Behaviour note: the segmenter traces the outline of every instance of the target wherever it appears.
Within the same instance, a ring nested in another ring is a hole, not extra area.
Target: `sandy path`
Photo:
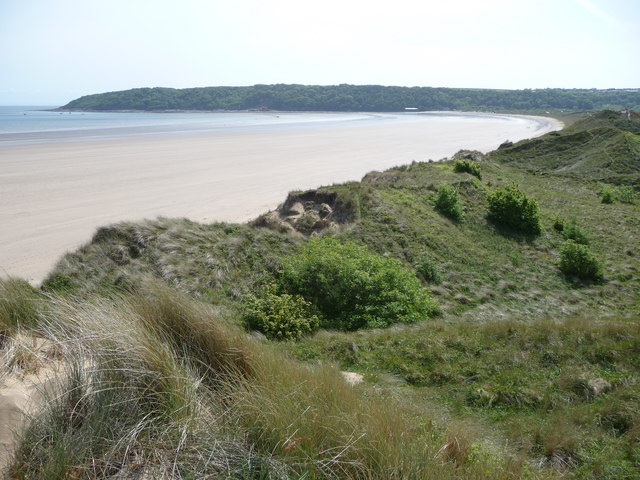
[[[416,116],[402,121],[348,122],[340,125],[199,135],[102,141],[92,141],[0,147],[0,275],[16,275],[37,283],[49,272],[61,255],[88,241],[97,227],[118,221],[165,216],[187,217],[197,221],[245,221],[277,206],[290,190],[312,188],[322,185],[359,179],[367,172],[407,163],[449,156],[464,147],[488,152],[507,139],[515,141],[536,136],[561,127],[555,120],[520,117],[481,119],[470,117],[434,122],[432,117]]]

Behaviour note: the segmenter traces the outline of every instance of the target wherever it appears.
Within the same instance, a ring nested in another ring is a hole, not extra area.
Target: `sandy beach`
[[[42,280],[63,254],[89,241],[97,227],[118,221],[167,216],[185,217],[202,222],[227,221],[242,222],[275,207],[284,200],[289,191],[360,179],[365,173],[415,161],[438,160],[464,148],[491,151],[507,139],[515,141],[540,135],[561,128],[560,122],[547,118],[519,117],[485,122],[464,117],[434,124],[425,116],[416,115],[401,121],[358,122],[302,128],[240,131],[195,135],[48,143],[0,147],[0,274],[23,277],[36,284]]]

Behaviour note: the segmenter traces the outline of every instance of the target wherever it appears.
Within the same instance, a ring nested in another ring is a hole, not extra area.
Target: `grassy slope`
[[[447,312],[476,320],[518,315],[533,317],[574,314],[637,314],[640,264],[636,253],[640,231],[637,204],[601,204],[597,184],[560,176],[538,176],[489,162],[483,163],[483,181],[462,173],[454,173],[450,163],[439,164],[420,163],[368,175],[362,182],[326,188],[343,196],[357,198],[359,220],[342,228],[338,236],[360,241],[379,253],[394,255],[411,265],[420,252],[428,251],[442,267],[444,283],[430,287]],[[100,231],[92,243],[63,259],[44,287],[69,282],[79,291],[128,284],[125,279],[143,275],[157,276],[188,291],[208,298],[235,297],[251,288],[262,276],[278,269],[278,256],[291,251],[301,236],[245,226],[201,225],[185,220],[160,219],[139,224],[119,224]],[[528,194],[538,199],[542,210],[544,233],[536,239],[501,231],[487,221],[485,196],[489,189],[515,181]],[[601,284],[582,284],[560,275],[556,265],[559,246],[565,239],[551,227],[557,217],[568,220],[574,218],[591,237],[591,249],[604,262],[606,282]],[[459,188],[466,210],[465,221],[457,224],[440,215],[433,207],[433,190],[443,183],[452,183]]]
[[[638,396],[640,288],[640,206],[626,203],[601,204],[597,180],[636,182],[639,160],[627,155],[634,148],[636,119],[628,125],[608,113],[572,125],[569,129],[495,152],[481,163],[482,179],[453,171],[453,162],[414,164],[368,175],[360,182],[324,188],[337,194],[355,221],[340,226],[336,235],[363,243],[381,254],[397,256],[411,266],[424,250],[440,265],[443,283],[426,286],[443,306],[443,317],[415,326],[357,333],[326,332],[278,348],[305,360],[323,359],[366,374],[369,382],[392,395],[410,411],[426,412],[435,423],[465,434],[453,434],[488,455],[491,445],[506,445],[511,452],[521,450],[524,459],[586,478],[634,478],[640,461]],[[119,224],[98,232],[92,243],[63,259],[44,286],[49,289],[86,294],[136,290],[143,279],[157,277],[183,290],[223,306],[233,318],[237,298],[277,271],[280,258],[305,240],[302,235],[246,226],[197,224],[184,220],[161,219],[140,224]],[[543,234],[533,238],[498,229],[486,220],[486,194],[497,186],[514,183],[537,200],[542,210]],[[586,283],[560,275],[556,263],[563,236],[552,228],[557,219],[574,220],[590,237],[590,249],[604,262],[604,282]],[[466,210],[464,222],[454,223],[434,210],[434,190],[443,183],[456,185]],[[607,382],[611,391],[592,393],[593,382]]]
[[[498,150],[492,157],[505,163],[535,172],[546,173],[559,173],[589,180],[599,180],[612,183],[640,185],[640,116],[634,113],[630,118],[617,112],[605,111],[593,115],[572,125],[567,129],[537,139],[521,141],[512,146]]]
[[[86,479],[109,478],[201,479],[284,479],[377,478],[453,480],[464,479],[556,478],[552,473],[522,462],[505,447],[486,445],[463,432],[439,425],[416,406],[398,401],[393,391],[348,386],[333,364],[305,365],[246,335],[239,327],[221,318],[214,309],[156,281],[140,287],[137,294],[87,300],[72,298],[35,296],[25,281],[0,281],[0,329],[4,339],[0,349],[0,373],[25,374],[54,361],[62,367],[59,378],[47,380],[55,393],[42,411],[35,414],[22,432],[15,456],[3,475],[17,479]],[[25,354],[32,351],[24,340],[26,327],[17,327],[17,319],[29,322],[31,333],[46,337],[50,348],[25,362]]]
[[[133,289],[147,277],[154,277],[211,301],[223,301],[236,298],[263,275],[273,270],[277,264],[277,258],[291,251],[293,246],[302,239],[265,229],[255,229],[245,225],[223,224],[202,225],[185,219],[160,219],[135,223],[122,223],[99,229],[90,243],[63,258],[54,271],[44,282],[44,289],[86,295],[94,292],[127,291]]]

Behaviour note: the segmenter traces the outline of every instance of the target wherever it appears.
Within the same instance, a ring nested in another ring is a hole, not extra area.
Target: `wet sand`
[[[301,128],[283,126],[273,130],[251,130],[197,135],[50,143],[0,147],[0,275],[20,276],[36,284],[42,280],[62,255],[89,241],[96,228],[113,222],[162,216],[185,217],[201,222],[228,221],[243,222],[276,207],[292,189],[304,189],[359,179],[366,173],[416,161],[437,160],[450,155],[463,148],[490,151],[507,139],[515,141],[540,135],[561,128],[561,123],[548,118],[518,117],[505,118],[447,117],[438,123],[428,116],[415,115],[395,121],[352,122]]]

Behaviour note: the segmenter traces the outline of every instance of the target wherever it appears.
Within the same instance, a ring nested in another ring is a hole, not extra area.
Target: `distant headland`
[[[170,88],[141,88],[88,95],[76,99],[56,110],[65,111],[232,111],[248,110],[259,111],[273,110],[288,111],[345,111],[384,112],[450,110],[536,113],[548,111],[587,111],[605,109],[631,109],[640,110],[640,88],[599,90],[595,89],[560,89],[556,88],[512,90],[459,88],[411,87],[345,84],[326,86],[290,84],[276,84],[233,87],[225,86],[178,89]]]

